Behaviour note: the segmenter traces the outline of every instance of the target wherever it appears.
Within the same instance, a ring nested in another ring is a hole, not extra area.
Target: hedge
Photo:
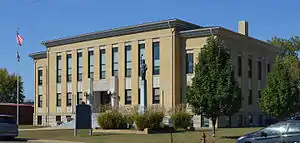
[[[191,120],[192,120],[192,116],[186,112],[182,111],[178,111],[180,112],[175,113],[171,116],[173,127],[177,129],[186,129],[192,125]]]
[[[127,124],[125,119],[122,114],[116,111],[114,111],[110,112],[104,113],[98,117],[98,124],[99,124],[101,128],[106,129],[123,129],[127,128]]]

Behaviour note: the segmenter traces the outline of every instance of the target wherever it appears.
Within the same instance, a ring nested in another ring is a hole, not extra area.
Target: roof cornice
[[[52,47],[62,45],[86,41],[93,40],[110,37],[137,33],[149,31],[165,29],[171,28],[175,28],[175,29],[180,31],[183,30],[189,30],[194,29],[201,28],[201,26],[184,21],[177,19],[173,19],[171,20],[167,20],[155,22],[146,23],[133,26],[130,26],[112,29],[98,32],[94,32],[80,35],[79,36],[75,36],[63,38],[42,42],[42,44],[46,46],[47,47]]]
[[[38,52],[29,54],[29,58],[30,57],[35,60],[40,59],[47,58],[47,52],[45,51],[42,51]]]

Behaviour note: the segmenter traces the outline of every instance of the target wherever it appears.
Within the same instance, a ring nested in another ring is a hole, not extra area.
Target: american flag
[[[21,36],[21,34],[20,36],[18,32],[16,38],[16,39],[19,46],[22,46],[24,40]]]

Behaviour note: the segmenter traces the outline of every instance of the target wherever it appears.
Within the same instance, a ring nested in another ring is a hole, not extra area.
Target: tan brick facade
[[[138,44],[141,40],[145,42],[145,59],[148,69],[146,74],[147,82],[147,104],[151,106],[153,95],[153,87],[160,87],[160,104],[169,107],[181,104],[185,99],[184,89],[193,75],[186,74],[186,55],[187,51],[194,53],[194,65],[197,61],[197,56],[200,52],[200,50],[206,43],[206,38],[212,34],[219,35],[225,42],[226,47],[231,48],[231,54],[235,67],[237,64],[237,56],[242,55],[242,93],[244,98],[247,98],[249,85],[248,74],[248,57],[252,58],[252,81],[251,86],[252,90],[253,101],[252,105],[248,105],[248,101],[244,99],[240,115],[246,116],[249,112],[255,116],[262,114],[257,103],[258,99],[257,90],[266,86],[266,63],[274,63],[276,49],[263,42],[238,33],[236,33],[220,27],[216,27],[212,29],[203,28],[193,24],[178,20],[172,20],[153,23],[126,28],[133,31],[128,33],[125,28],[122,28],[101,33],[93,33],[100,38],[94,38],[90,35],[76,37],[72,40],[68,38],[45,42],[47,48],[46,52],[30,54],[35,62],[35,113],[35,117],[39,116],[49,116],[49,123],[55,119],[55,116],[66,116],[74,114],[74,105],[77,100],[77,94],[81,88],[82,94],[87,87],[88,77],[88,51],[92,49],[94,53],[94,82],[101,81],[100,76],[100,47],[105,47],[106,65],[106,80],[110,81],[112,74],[112,46],[116,44],[118,48],[118,94],[120,98],[119,102],[120,106],[125,104],[125,88],[131,88],[131,105],[138,105],[138,100],[139,80],[138,71],[139,55]],[[160,49],[160,75],[152,75],[153,67],[153,48],[152,44],[154,40],[159,41]],[[131,77],[125,77],[125,43],[130,41],[132,53],[132,73]],[[39,68],[43,68],[43,105],[41,109],[37,108],[38,96],[37,72]],[[77,51],[82,50],[82,83],[77,80]],[[67,84],[67,53],[72,53],[72,82]],[[57,71],[57,54],[61,54],[62,70],[62,80],[59,87],[56,81]],[[72,92],[72,112],[68,112],[69,110],[66,105],[68,84],[71,84]],[[257,60],[262,60],[262,80],[258,84],[257,75]],[[61,114],[56,106],[56,94],[61,87]],[[226,126],[225,119],[219,120],[220,126]],[[237,122],[236,117],[232,117],[232,122]],[[154,28],[153,24],[162,28]],[[113,34],[107,37],[108,32]],[[85,101],[84,93],[82,97]],[[120,32],[114,35],[114,33]]]

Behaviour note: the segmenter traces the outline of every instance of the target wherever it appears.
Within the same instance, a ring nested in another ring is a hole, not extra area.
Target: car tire
[[[12,141],[16,138],[14,137],[5,137],[5,140],[8,141]]]

